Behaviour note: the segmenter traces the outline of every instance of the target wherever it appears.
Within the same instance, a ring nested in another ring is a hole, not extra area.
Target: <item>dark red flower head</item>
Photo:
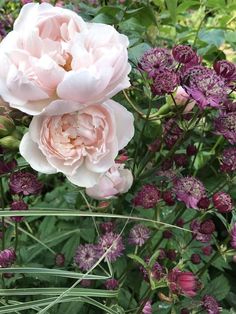
[[[219,304],[218,303],[215,298],[210,295],[205,295],[202,300],[202,306],[206,311],[209,314],[220,314]]]
[[[27,172],[19,171],[12,174],[11,173],[9,185],[11,193],[14,194],[33,195],[38,194],[42,191],[43,184],[37,180],[37,178],[34,174]]]
[[[196,55],[196,54],[190,46],[186,45],[177,45],[172,49],[172,53],[174,58],[177,62],[185,64],[190,62]]]
[[[222,152],[221,161],[221,165],[220,167],[221,171],[228,173],[236,171],[236,147],[231,147],[226,149]]]
[[[150,184],[147,184],[142,187],[142,188],[137,194],[134,199],[133,202],[135,206],[141,206],[146,209],[155,207],[155,206],[161,199],[161,193],[154,185]]]
[[[227,193],[222,191],[214,194],[212,198],[214,206],[218,211],[218,212],[223,213],[231,212],[233,208],[233,202],[231,196]]]
[[[230,81],[236,79],[236,67],[233,63],[226,60],[220,60],[216,62],[215,62],[213,66],[217,74],[226,79]]]

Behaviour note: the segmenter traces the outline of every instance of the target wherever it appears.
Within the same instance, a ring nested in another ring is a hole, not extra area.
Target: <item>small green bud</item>
[[[19,147],[20,141],[16,138],[11,135],[7,136],[6,136],[2,138],[0,138],[0,146],[3,146],[1,147],[6,148],[10,150],[17,150]]]
[[[6,116],[0,116],[0,138],[5,136],[10,135],[15,128],[15,126],[14,122],[10,117]]]

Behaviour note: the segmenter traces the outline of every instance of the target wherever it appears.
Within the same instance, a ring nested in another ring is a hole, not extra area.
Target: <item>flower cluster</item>
[[[46,174],[61,172],[75,185],[88,188],[87,193],[96,199],[113,197],[117,194],[126,192],[132,184],[132,175],[129,170],[114,163],[119,151],[125,147],[134,135],[133,115],[121,105],[110,98],[130,85],[128,75],[131,68],[128,62],[127,48],[129,43],[127,37],[117,32],[114,27],[105,24],[87,23],[78,15],[74,12],[59,6],[54,7],[47,3],[28,3],[23,6],[11,32],[3,39],[0,45],[0,95],[12,108],[16,108],[23,112],[34,116],[27,132],[20,143],[20,152],[33,169]]]

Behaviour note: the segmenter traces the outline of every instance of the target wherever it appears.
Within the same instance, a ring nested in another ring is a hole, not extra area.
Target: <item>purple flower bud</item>
[[[209,295],[205,295],[202,299],[202,305],[203,309],[205,309],[208,314],[220,314],[219,305],[215,298]]]
[[[119,287],[119,283],[118,280],[117,280],[113,278],[106,280],[105,285],[106,289],[109,290],[114,290],[118,288]]]
[[[163,231],[163,238],[165,239],[169,239],[173,237],[173,232],[170,230],[167,230]]]
[[[184,308],[182,309],[181,310],[181,314],[189,314],[190,313],[188,309]]]
[[[5,162],[1,160],[0,161],[0,175],[3,174],[8,173],[14,170],[17,164],[16,160],[14,158],[13,160],[9,162]]]
[[[236,147],[231,147],[226,149],[225,149],[222,154],[221,160],[221,164],[220,168],[222,172],[224,172],[228,173],[236,171]]]
[[[28,204],[26,203],[22,200],[17,200],[19,201],[13,201],[10,206],[10,209],[15,211],[28,210]],[[10,220],[17,222],[22,222],[24,219],[24,217],[20,216],[14,216],[10,218],[12,219]]]
[[[195,145],[193,144],[189,144],[186,149],[186,152],[188,156],[195,156],[197,153],[197,149]]]
[[[168,249],[167,251],[166,249],[166,257],[171,261],[175,261],[177,256],[177,254],[176,250],[172,249]]]
[[[155,141],[148,145],[148,150],[151,152],[159,152],[161,147],[161,141],[160,139],[156,139]]]
[[[192,254],[191,257],[191,262],[194,264],[200,264],[201,262],[201,258],[199,254]]]
[[[59,267],[63,267],[65,263],[65,255],[61,253],[57,253],[55,257],[55,265]]]
[[[226,79],[229,81],[234,80],[236,79],[236,67],[233,63],[226,60],[221,60],[216,62],[215,62],[213,66],[217,74]]]
[[[10,248],[8,249],[6,249],[2,251],[0,251],[0,267],[5,268],[9,267],[15,262],[16,258],[16,254],[14,249]]]
[[[218,211],[218,212],[223,213],[231,212],[233,208],[232,199],[230,195],[222,191],[214,194],[212,198],[214,206]]]
[[[208,209],[210,205],[210,199],[207,197],[202,197],[197,204],[197,207],[201,209]]]
[[[110,221],[111,222],[104,222],[100,224],[100,228],[103,234],[104,233],[113,232],[115,229],[115,223]]]
[[[200,230],[199,231],[204,234],[212,234],[215,230],[215,226],[214,222],[210,219],[203,221],[200,226]]]
[[[175,268],[170,271],[168,275],[168,279],[170,286],[169,286],[172,293],[178,294],[182,294],[189,297],[194,297],[196,294],[199,287],[198,281],[196,277],[193,273],[189,272],[180,271],[179,269]]]
[[[92,280],[87,279],[83,279],[82,281],[81,279],[80,285],[85,288],[87,288],[91,286],[92,284]]]
[[[173,206],[175,203],[175,196],[173,192],[171,191],[164,191],[162,194],[162,198],[168,206]]]
[[[179,218],[176,222],[176,225],[181,228],[183,228],[184,224],[185,223],[183,218]]]
[[[183,167],[187,166],[188,162],[188,158],[187,158],[186,154],[175,154],[174,157],[174,159],[176,166]]]
[[[196,55],[196,54],[190,46],[184,45],[177,45],[172,49],[172,53],[174,58],[177,62],[185,64],[191,61]]]

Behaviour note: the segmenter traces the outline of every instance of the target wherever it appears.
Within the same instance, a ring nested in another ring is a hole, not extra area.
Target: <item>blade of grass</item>
[[[39,274],[48,275],[61,277],[77,279],[84,278],[82,279],[98,280],[102,280],[110,278],[109,276],[91,275],[83,276],[86,274],[67,271],[65,271],[57,269],[37,268],[23,267],[18,267],[20,268],[14,267],[16,268],[0,268],[0,273],[20,273]]]

